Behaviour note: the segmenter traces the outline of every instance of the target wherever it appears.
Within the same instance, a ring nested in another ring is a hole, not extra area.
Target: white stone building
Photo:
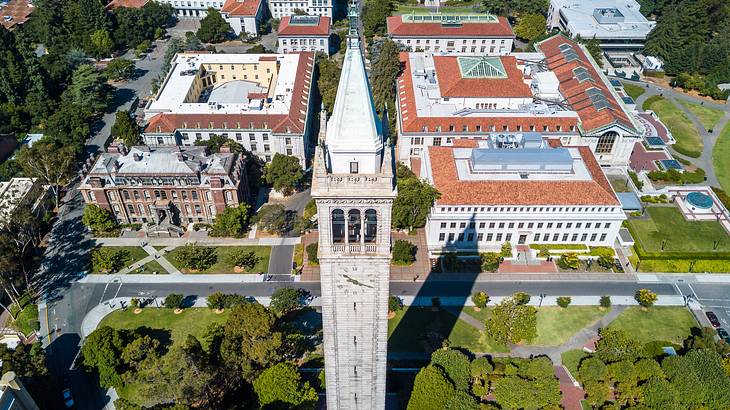
[[[286,16],[294,15],[296,10],[303,11],[306,15],[317,16],[326,16],[332,18],[333,16],[333,4],[334,0],[269,0],[269,6],[271,15],[275,18],[280,19]]]
[[[404,14],[388,17],[387,22],[388,34],[392,40],[408,47],[414,51],[464,53],[475,53],[493,55],[508,54],[512,49],[515,37],[513,30],[506,18],[487,14]]]
[[[325,16],[285,16],[281,20],[278,30],[278,53],[286,53],[304,51],[330,53],[330,45],[329,41],[330,33],[330,18]]]
[[[153,100],[148,103],[145,109],[145,117],[147,124],[143,133],[145,145],[193,145],[197,139],[207,140],[214,134],[230,138],[244,146],[248,150],[266,161],[270,161],[275,153],[297,156],[304,167],[310,148],[311,109],[310,98],[313,79],[314,53],[304,52],[293,54],[210,54],[190,53],[178,54],[173,60],[171,69]]]
[[[640,13],[640,4],[635,0],[550,0],[547,20],[548,30],[557,29],[573,37],[579,36],[584,39],[591,39],[595,37],[600,43],[600,47],[605,51],[639,51],[643,49],[645,41],[648,35],[655,26],[657,22],[648,20]]]
[[[243,33],[247,33],[251,36],[258,36],[258,26],[265,20],[266,12],[264,0],[227,0],[221,9],[221,14],[231,27],[236,35]]]
[[[325,366],[327,389],[327,408],[331,410],[348,409],[385,410],[389,282],[391,239],[390,235],[392,202],[396,194],[393,173],[392,147],[383,143],[381,122],[375,111],[356,29],[351,28],[333,112],[315,154],[312,188],[312,197],[316,200],[319,223],[319,251]]]
[[[583,244],[591,246],[613,246],[625,215],[613,189],[588,147],[561,147],[555,140],[552,145],[536,133],[519,134],[495,134],[483,141],[461,140],[453,147],[427,147],[420,162],[420,175],[440,191],[441,196],[434,204],[426,225],[427,241],[430,252],[456,251],[465,252],[497,251],[505,241],[515,245],[544,244]]]
[[[531,53],[512,53],[506,56],[456,55],[445,53],[401,53],[403,69],[397,83],[398,125],[398,159],[405,162],[419,157],[426,146],[448,146],[458,139],[482,139],[494,132],[514,133],[537,132],[550,139],[559,139],[563,145],[588,145],[594,151],[601,165],[627,166],[633,146],[641,137],[640,125],[628,114],[627,108],[585,50],[569,39],[559,34],[538,44],[541,52]]]
[[[213,8],[220,11],[222,8],[226,0],[156,0],[161,3],[168,4],[172,6],[176,16],[180,18],[191,17],[200,19],[206,16],[208,8]]]
[[[18,207],[26,205],[30,206],[33,213],[39,215],[46,210],[45,206],[50,195],[50,191],[48,186],[43,186],[36,178],[21,178],[17,177],[5,182],[0,182],[0,226],[4,225],[11,218]]]

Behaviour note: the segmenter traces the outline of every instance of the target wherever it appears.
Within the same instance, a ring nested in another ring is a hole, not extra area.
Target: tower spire
[[[359,22],[357,0],[351,0],[348,7],[348,13],[349,29],[347,39],[348,37],[348,48],[360,48],[359,33]]]

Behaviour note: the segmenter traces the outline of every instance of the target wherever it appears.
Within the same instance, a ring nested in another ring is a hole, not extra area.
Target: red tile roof
[[[578,149],[593,180],[585,181],[543,180],[513,180],[463,181],[459,179],[453,152],[455,147],[427,147],[427,153],[435,188],[441,193],[441,198],[437,201],[437,205],[597,205],[617,206],[619,202],[595,157],[587,146],[573,147]]]
[[[444,26],[440,23],[417,23],[403,22],[402,15],[387,17],[387,24],[388,32],[391,37],[453,37],[457,38],[468,37],[492,37],[503,38],[505,37],[514,38],[515,36],[511,26],[505,17],[498,17],[498,23],[464,23],[460,26]]]
[[[621,104],[614,96],[582,47],[572,40],[561,34],[554,36],[536,44],[536,48],[545,55],[548,68],[555,73],[560,83],[559,88],[564,98],[579,115],[584,133],[589,135],[611,125],[621,125],[637,135],[639,135]],[[610,106],[599,110],[592,103],[586,91],[592,88],[597,88],[603,93]],[[567,61],[564,55],[559,48],[563,44],[571,45],[579,59],[572,61]],[[583,67],[588,73],[592,80],[585,80],[581,82],[575,77],[574,70],[579,67]]]
[[[283,16],[278,29],[278,36],[329,36],[330,30],[330,18],[326,16],[320,16],[318,20],[318,25],[290,24],[291,16]]]
[[[441,127],[442,132],[447,132],[451,125],[457,133],[467,126],[470,132],[476,132],[477,126],[481,127],[482,132],[490,132],[492,125],[496,132],[501,132],[506,125],[511,132],[517,131],[519,126],[525,131],[529,131],[531,126],[538,132],[543,132],[544,127],[548,126],[549,132],[556,132],[558,126],[565,132],[569,131],[571,126],[577,127],[578,123],[577,118],[571,117],[527,116],[510,116],[506,114],[501,117],[462,117],[458,116],[438,117],[419,117],[417,113],[414,88],[411,71],[410,63],[407,52],[403,52],[399,56],[404,67],[398,79],[398,94],[401,116],[401,130],[405,133],[421,133],[426,129],[430,132],[435,132],[437,127]],[[485,91],[484,97],[490,95],[490,91]]]
[[[314,52],[299,52],[300,56],[293,88],[293,94],[289,113],[276,115],[266,114],[189,114],[159,113],[152,117],[144,131],[150,133],[171,133],[179,129],[228,129],[233,130],[238,129],[237,123],[241,124],[239,129],[249,129],[252,122],[253,128],[264,129],[270,129],[276,133],[287,133],[287,127],[290,133],[299,134],[304,133],[314,66]]]
[[[9,0],[0,10],[0,24],[9,30],[12,30],[15,26],[20,25],[27,21],[30,15],[34,10],[34,6],[27,0]],[[11,21],[5,21],[4,16],[11,16]]]
[[[457,56],[433,56],[434,64],[442,97],[482,97],[486,96],[498,98],[521,97],[532,98],[532,93],[523,80],[523,74],[517,67],[516,57],[510,56],[498,57],[504,67],[507,78],[463,78]]]
[[[119,8],[140,8],[147,4],[150,0],[111,0],[106,6],[107,9],[112,10]]]
[[[226,0],[220,12],[233,16],[256,16],[260,7],[261,0]]]

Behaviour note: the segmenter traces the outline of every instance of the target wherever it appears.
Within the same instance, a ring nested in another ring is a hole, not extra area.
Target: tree
[[[638,379],[641,382],[649,380],[653,378],[664,378],[664,374],[659,364],[655,359],[642,359],[638,361],[634,364]]]
[[[554,377],[549,379],[539,380],[528,380],[515,376],[506,376],[497,380],[493,384],[493,392],[495,399],[501,408],[516,409],[529,409],[546,408],[548,405],[555,409],[560,403],[560,394],[559,383]]]
[[[447,378],[443,370],[439,367],[432,365],[428,365],[420,370],[416,376],[413,388],[407,407],[408,410],[441,410],[445,408],[446,404],[455,392],[454,386]]]
[[[590,382],[595,382],[604,381],[606,378],[606,366],[603,361],[595,357],[588,357],[580,362],[578,373],[580,380],[585,383]]]
[[[431,208],[435,200],[440,198],[441,194],[432,186],[426,182],[413,178],[409,178],[397,181],[398,190],[398,194],[393,203],[392,210],[392,218],[393,226],[398,229],[412,229],[424,226]]]
[[[546,30],[546,18],[541,14],[526,14],[520,16],[517,24],[514,29],[516,36],[531,43],[543,36]]]
[[[606,328],[604,328],[599,331],[600,338],[596,343],[595,355],[605,363],[610,363],[625,360],[632,361],[643,356],[643,347],[637,340],[630,338],[623,331]]]
[[[210,294],[207,298],[207,306],[212,309],[224,309],[225,305],[225,299],[226,295],[219,291]]]
[[[568,252],[570,253],[565,253],[560,257],[559,262],[560,267],[567,269],[577,270],[580,266],[580,260],[577,255],[577,254],[573,252]]]
[[[475,307],[482,309],[486,308],[490,298],[489,297],[487,293],[482,291],[478,291],[480,292],[475,292],[472,296],[472,302],[474,303]]]
[[[512,257],[513,253],[512,252],[512,247],[509,241],[507,241],[502,244],[501,249],[501,253],[500,251],[501,256],[505,258]]]
[[[115,58],[109,62],[105,70],[105,73],[108,78],[115,81],[127,80],[134,74],[135,68],[135,63],[130,60],[122,58]]]
[[[118,8],[114,10],[117,24],[114,33],[114,37],[117,43],[131,48],[135,47],[144,53],[149,47],[144,48],[138,47],[139,45],[152,40],[161,38],[164,34],[164,27],[174,20],[173,15],[172,5],[158,2],[147,2],[142,8]]]
[[[209,268],[217,262],[217,254],[214,248],[200,246],[193,244],[186,244],[186,245],[177,249],[175,257],[186,269],[198,271],[203,271]]]
[[[405,240],[396,240],[393,245],[392,256],[393,262],[400,264],[409,265],[414,262],[416,258],[415,258],[417,247],[410,242]]]
[[[611,301],[610,296],[604,295],[605,296],[601,296],[599,303],[602,308],[610,308],[611,306]]]
[[[401,298],[395,295],[391,295],[390,297],[389,295],[388,306],[388,311],[391,312],[397,312],[403,309],[403,302]]]
[[[254,380],[253,384],[254,390],[258,397],[259,405],[263,408],[267,408],[271,405],[278,407],[314,408],[318,398],[317,394],[314,388],[309,385],[309,382],[302,381],[300,373],[294,365],[290,363],[279,363],[265,370]]]
[[[272,184],[273,188],[287,196],[293,194],[303,177],[303,171],[298,158],[292,156],[276,153],[269,164],[265,167],[265,179],[267,183]]]
[[[260,208],[254,219],[258,226],[266,231],[273,233],[282,233],[288,231],[288,222],[287,213],[284,205],[278,204],[271,204],[269,205],[265,205]]]
[[[276,315],[257,303],[245,303],[234,306],[224,328],[224,332],[220,347],[221,360],[228,366],[236,368],[246,380],[253,381],[262,370],[271,366],[279,361],[281,357],[280,349],[283,342],[283,337],[276,327]]]
[[[171,293],[165,297],[164,304],[165,307],[171,309],[180,309],[183,307],[184,295],[177,293]]]
[[[102,74],[89,64],[81,64],[73,73],[71,83],[64,93],[65,99],[81,108],[90,114],[106,111],[110,92],[110,88],[106,83]]]
[[[636,300],[642,307],[647,308],[652,306],[656,302],[658,298],[657,294],[648,289],[641,289],[636,292],[635,297]]]
[[[31,146],[33,147],[23,146],[17,153],[16,160],[26,176],[36,178],[44,185],[49,185],[52,192],[54,194],[55,206],[58,207],[60,199],[60,188],[68,182],[71,177],[75,158],[75,153],[73,147],[59,147],[55,144],[44,138]]]
[[[256,253],[255,251],[248,251],[244,249],[239,249],[229,254],[229,261],[234,267],[238,267],[246,270],[247,271],[251,271],[261,259]]]
[[[110,54],[113,44],[111,37],[108,31],[103,29],[100,29],[95,31],[91,34],[90,41],[92,48],[92,52],[97,58],[101,58]]]
[[[82,223],[91,229],[94,235],[98,235],[115,230],[119,226],[110,212],[94,204],[87,204],[84,209],[82,219]]]
[[[322,103],[331,115],[334,105],[341,72],[341,68],[335,61],[328,59],[326,55],[318,55],[317,60],[317,68],[319,72],[317,79],[317,86],[322,98]]]
[[[534,339],[537,335],[537,309],[534,307],[520,304],[512,298],[509,298],[496,305],[492,312],[492,316],[486,322],[486,332],[496,341],[500,343],[518,343],[523,340],[529,340]]]
[[[108,273],[111,272],[116,272],[124,267],[124,263],[128,255],[128,251],[109,249],[111,248],[102,247],[95,249],[91,252],[92,264],[95,270]]]
[[[211,231],[212,236],[222,236],[238,238],[242,237],[246,230],[249,216],[249,206],[246,204],[241,204],[237,207],[227,207],[223,213],[217,215]]]
[[[563,308],[567,308],[570,304],[572,300],[572,298],[568,296],[562,296],[557,298],[557,305]]]
[[[369,39],[378,34],[385,34],[386,24],[386,19],[395,9],[395,7],[392,0],[369,0],[364,3],[362,14],[362,24],[365,37]]]
[[[278,288],[272,295],[269,309],[279,316],[283,316],[293,311],[300,309],[305,305],[302,303],[303,293],[302,289],[295,289],[290,287]]]
[[[494,272],[498,269],[501,255],[495,252],[488,252],[484,253],[480,253],[481,271],[484,272]]]
[[[115,121],[111,131],[115,140],[120,141],[127,147],[131,147],[137,145],[141,142],[140,129],[135,120],[131,117],[127,111],[123,110],[118,110],[115,115]]]
[[[399,45],[390,39],[384,39],[381,44],[377,56],[373,61],[372,68],[370,72],[370,82],[375,106],[379,109],[395,101],[395,95],[396,79],[401,70],[401,64],[399,56],[400,50]]]
[[[625,383],[628,384],[636,385],[638,380],[638,376],[635,368],[633,364],[630,360],[623,360],[621,361],[611,363],[606,366],[606,372],[608,379],[614,383],[619,384]]]
[[[88,370],[92,369],[98,371],[100,384],[105,387],[121,387],[122,383],[121,377],[118,371],[122,363],[121,356],[124,344],[123,333],[108,326],[102,326],[87,336],[82,347],[81,352],[84,367]]]
[[[583,383],[583,387],[586,395],[586,401],[595,408],[599,406],[608,400],[610,391],[609,385],[607,383],[598,381],[589,381]]]
[[[445,406],[445,410],[478,410],[479,406],[476,399],[471,395],[464,391],[457,391],[448,401]]]
[[[227,23],[218,10],[211,7],[207,8],[207,15],[200,20],[200,26],[195,35],[203,42],[208,43],[216,43],[224,41],[231,35],[232,31],[231,26]]]
[[[462,391],[467,391],[469,387],[469,383],[471,374],[470,362],[466,355],[460,351],[451,349],[444,350],[443,349],[434,351],[431,357],[431,364],[440,367],[445,373],[456,389]]]
[[[483,4],[487,12],[491,13],[495,15],[507,15],[509,11],[509,6],[506,0],[483,0]]]

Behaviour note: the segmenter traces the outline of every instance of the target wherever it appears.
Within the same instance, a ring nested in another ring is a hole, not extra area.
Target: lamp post
[[[666,240],[662,240],[661,245],[661,250],[663,251],[665,247],[666,243]]]

